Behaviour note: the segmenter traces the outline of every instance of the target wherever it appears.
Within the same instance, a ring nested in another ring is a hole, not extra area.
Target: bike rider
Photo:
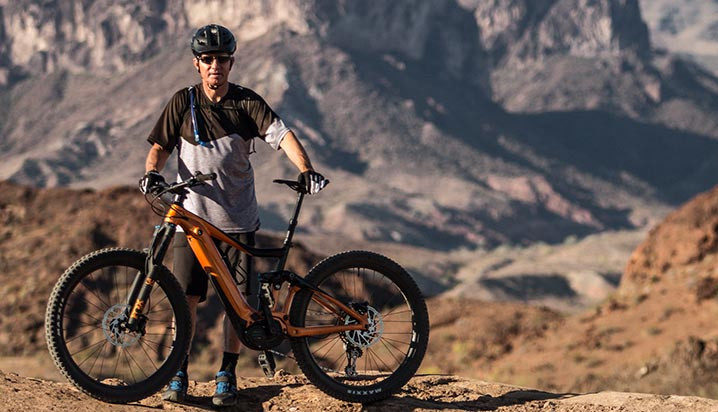
[[[276,150],[281,148],[300,172],[299,178],[310,194],[318,193],[327,183],[322,175],[314,171],[307,153],[294,134],[260,96],[250,89],[228,82],[228,76],[233,66],[236,43],[234,35],[226,28],[215,23],[199,28],[191,39],[191,48],[194,55],[193,64],[201,78],[201,83],[174,93],[147,139],[152,145],[146,160],[146,173],[139,183],[143,193],[154,192],[167,185],[160,172],[174,148],[178,151],[178,180],[188,179],[196,170],[217,173],[217,179],[206,184],[191,188],[184,203],[184,207],[245,243],[253,245],[255,232],[259,227],[258,209],[255,195],[253,170],[249,160],[254,138],[258,137]],[[206,299],[207,276],[189,247],[184,233],[178,232],[174,240],[174,273],[186,292],[192,320],[191,337],[195,330],[197,304]],[[221,367],[216,376],[216,389],[212,403],[218,406],[234,405],[237,399],[235,370],[241,343],[225,314],[223,329],[224,335],[224,353]],[[180,369],[162,394],[163,400],[182,401],[186,395],[188,383],[187,367],[189,354]],[[241,268],[247,275],[251,274],[251,256],[228,256],[230,260],[241,259]],[[256,282],[250,282],[247,276],[247,295],[257,297]]]

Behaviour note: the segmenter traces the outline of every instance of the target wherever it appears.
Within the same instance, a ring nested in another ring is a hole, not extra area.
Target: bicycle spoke
[[[67,315],[63,315],[63,318],[66,319],[76,322],[82,325],[83,326],[93,326],[97,328],[101,327],[101,321],[97,319],[93,318],[95,320],[100,323],[95,323],[93,324],[87,323],[75,318],[72,318]]]
[[[99,310],[101,312],[99,313],[103,313],[107,310],[102,308],[101,308],[93,303],[89,300],[83,297],[79,296],[75,299],[78,299],[87,303],[93,306]]]
[[[371,350],[371,348],[367,348],[367,349],[375,358],[379,360],[386,369],[384,369],[388,372],[389,372],[393,369],[387,365],[384,361],[382,357],[381,357],[376,353]],[[379,368],[379,372],[381,372],[380,366]]]
[[[396,357],[390,349],[386,342],[383,341],[385,340],[380,340],[380,341],[384,346],[387,350],[387,351],[394,359],[397,363],[398,364],[402,363],[401,362],[400,360],[396,358]]]
[[[101,343],[106,341],[106,340],[103,336],[103,339],[78,351],[71,353],[71,356],[73,356],[84,351]]]
[[[93,332],[96,332],[100,329],[96,328],[95,328],[76,336],[71,338],[71,339],[65,341],[66,343],[67,344],[81,337]]]
[[[399,314],[404,313],[412,313],[411,309],[404,310],[402,311],[396,312],[396,308],[395,310],[385,315],[382,315],[382,318],[386,319],[385,318],[390,316]]]
[[[135,378],[134,373],[130,364],[129,359],[127,355],[127,351],[125,350],[123,350],[124,355],[127,362],[128,368],[132,377],[133,381],[133,383],[136,383],[137,381],[136,376]]]
[[[143,345],[148,345],[141,340],[140,341],[140,349],[141,347],[143,351],[152,364],[156,371],[158,368],[154,361],[147,352]]]
[[[97,343],[103,343],[104,344],[101,346],[100,346],[96,349],[89,355],[79,364],[78,363],[78,367],[80,367],[96,353],[105,346],[104,345],[105,342],[106,343],[108,342],[105,340]],[[97,345],[93,345],[91,346],[95,346]]]
[[[114,289],[116,292],[117,299],[116,302],[119,303],[123,301],[120,298],[119,288],[117,286],[117,280],[115,276],[111,276],[112,278],[112,282],[114,286]],[[104,276],[104,272],[105,268],[102,268],[103,274]]]
[[[131,352],[127,351],[127,355],[128,354],[130,359],[135,362],[139,369],[141,371],[145,378],[149,376],[144,372],[144,371],[142,367],[132,355]],[[131,368],[131,365],[130,366]]]
[[[151,340],[145,338],[146,341],[153,344],[157,345],[157,347],[161,347],[160,346],[167,348],[171,348],[171,346],[166,345],[155,342]]]
[[[325,359],[326,357],[334,346],[336,345],[336,343],[340,341],[338,336],[334,341],[334,342],[321,357],[321,358]]]
[[[340,351],[339,356],[335,359],[330,364],[332,368],[337,370],[341,368],[339,367],[342,365],[336,366],[334,365],[338,365],[337,363],[342,357],[346,357],[346,353],[344,351]]]
[[[160,303],[168,298],[166,294],[160,301],[155,303],[155,305],[159,305]]]
[[[382,344],[387,345],[392,348],[398,352],[399,352],[402,357],[406,357],[409,347],[406,348],[406,350],[400,350],[402,349],[396,347],[395,345],[390,342],[382,340]],[[393,352],[390,351],[390,352],[393,356]]]
[[[374,363],[374,366],[376,371],[379,372],[379,367],[378,363],[371,352],[369,351],[364,352],[369,359],[371,361],[369,362],[370,366],[371,369],[372,365],[371,362],[373,359]],[[364,372],[368,372],[367,373],[371,370],[368,370]]]
[[[130,286],[128,282],[128,269],[129,268],[125,267],[125,296],[129,297],[129,288]]]
[[[315,348],[315,352],[317,352],[321,350],[321,349],[325,347],[330,343],[340,338],[338,337],[340,336],[335,336],[334,338],[330,340],[325,343],[320,347],[316,349]]]
[[[120,356],[122,349],[121,347],[117,348],[116,346],[116,349],[115,349],[117,353],[115,365],[112,376],[114,378],[118,377],[117,376],[117,370],[119,363]]]
[[[88,291],[97,297],[100,302],[101,302],[108,308],[112,306],[103,299],[95,292],[88,287],[84,282],[84,279],[79,282],[87,291]],[[94,278],[92,273],[90,273],[88,277],[93,281],[91,282],[97,283],[97,282]]]
[[[387,339],[386,340],[391,342],[400,343],[406,345],[410,345],[411,342],[405,342],[394,339],[384,337],[383,339]]]
[[[97,361],[104,351],[105,346],[106,348],[107,341],[105,341],[105,342],[101,347],[100,351],[99,351],[97,356],[93,362],[87,374],[91,376],[92,372]]]
[[[355,277],[352,276],[353,281],[354,280],[353,284],[354,288],[354,295],[355,297],[358,296],[357,291],[357,284],[356,280],[361,277],[361,275],[360,268],[356,268],[357,270],[357,276]]]
[[[387,305],[393,298],[399,296],[396,294],[392,291],[393,292],[387,292],[388,297],[385,299],[381,305],[376,307],[377,311],[381,311],[381,308],[383,308],[387,306]],[[400,295],[401,295],[401,291],[399,290],[397,286],[392,284],[395,290],[396,289],[399,294]]]
[[[151,313],[157,313],[162,312],[171,311],[174,309],[170,308],[165,309],[152,311],[148,311],[147,315],[149,315]]]
[[[101,376],[102,374],[103,369],[104,371],[104,364],[105,358],[103,355],[102,358],[100,366],[100,370],[99,375]]]

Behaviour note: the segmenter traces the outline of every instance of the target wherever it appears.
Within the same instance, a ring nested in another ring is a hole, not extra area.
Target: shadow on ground
[[[301,385],[295,384],[293,385],[266,385],[242,389],[239,390],[237,405],[229,407],[222,407],[221,410],[227,412],[240,411],[244,412],[249,411],[264,411],[263,403],[276,397],[281,392],[283,387],[292,387]],[[219,407],[212,405],[212,396],[196,396],[188,395],[182,404],[196,408],[215,411]]]
[[[365,406],[364,411],[393,411],[436,410],[492,411],[501,407],[526,404],[530,402],[562,398],[572,394],[559,394],[527,389],[517,389],[495,396],[483,393],[484,391],[473,385],[467,387],[466,383],[452,377],[436,375],[416,375],[419,379],[413,380],[398,395],[377,403]]]

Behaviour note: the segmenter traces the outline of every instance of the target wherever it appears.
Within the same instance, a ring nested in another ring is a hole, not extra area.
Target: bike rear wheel
[[[128,295],[137,276],[143,276],[146,254],[128,249],[104,249],[84,256],[67,269],[53,289],[47,308],[45,324],[48,348],[57,367],[79,389],[91,396],[107,402],[124,403],[140,400],[149,396],[161,389],[178,369],[189,344],[189,309],[183,290],[168,269],[163,266],[156,269],[156,283],[141,313],[147,321],[141,331],[131,332],[121,326],[129,312],[127,302]]]
[[[414,281],[402,267],[385,257],[371,252],[350,251],[327,258],[310,271],[304,279],[346,304],[365,307],[370,323],[370,329],[366,331],[353,331],[291,339],[292,349],[300,367],[310,381],[327,394],[345,401],[366,403],[384,399],[399,390],[416,372],[424,356],[428,342],[429,322],[425,301]],[[312,290],[304,289],[297,294],[291,307],[290,320],[293,325],[302,327],[351,324],[356,322],[349,316],[339,317],[312,299]]]

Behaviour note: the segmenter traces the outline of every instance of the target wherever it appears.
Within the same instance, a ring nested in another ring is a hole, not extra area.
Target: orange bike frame
[[[259,257],[276,257],[285,259],[289,248],[269,249],[254,248],[237,241],[203,219],[188,211],[178,204],[174,202],[165,215],[164,222],[180,226],[186,234],[190,247],[207,274],[216,280],[217,292],[223,294],[228,304],[226,310],[235,312],[249,326],[262,319],[261,313],[250,306],[243,295],[237,287],[231,274],[214,242],[215,239],[228,244],[246,254]],[[271,309],[272,317],[280,324],[284,334],[290,337],[304,337],[355,330],[366,330],[368,326],[367,314],[361,314],[333,297],[319,290],[313,290],[312,300],[340,318],[349,314],[357,323],[346,325],[298,327],[289,323],[289,312],[294,296],[304,287],[290,284],[290,288],[281,310],[276,310],[279,291],[272,288],[274,305]]]

